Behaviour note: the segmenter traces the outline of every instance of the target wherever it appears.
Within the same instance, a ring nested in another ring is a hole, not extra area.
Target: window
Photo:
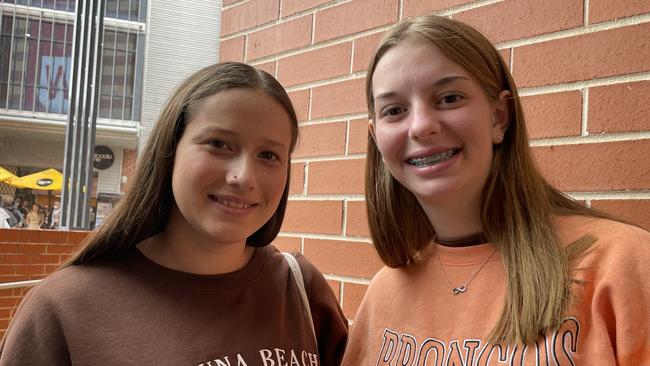
[[[72,64],[72,45],[74,33],[74,13],[76,0],[0,0],[0,108],[23,112],[32,112],[37,117],[47,118],[46,114],[67,114],[69,106],[69,77]],[[140,119],[141,67],[143,59],[145,0],[107,0],[105,12],[98,118],[114,121],[136,121]]]

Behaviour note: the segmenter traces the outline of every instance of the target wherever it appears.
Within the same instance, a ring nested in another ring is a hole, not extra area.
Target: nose
[[[411,120],[409,126],[409,138],[417,140],[422,140],[441,132],[441,124],[439,120],[439,116],[433,108],[424,104],[412,106]]]
[[[228,170],[226,174],[226,183],[231,186],[242,191],[251,191],[255,189],[256,182],[254,161],[246,156],[241,156],[232,160],[228,167]]]

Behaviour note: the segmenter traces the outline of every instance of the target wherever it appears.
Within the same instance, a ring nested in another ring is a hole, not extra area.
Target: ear
[[[503,142],[506,131],[509,126],[510,106],[510,101],[512,94],[509,90],[504,90],[499,93],[498,98],[494,105],[494,109],[491,124],[493,144],[499,144]]]
[[[373,139],[374,137],[375,139],[374,128],[374,121],[373,119],[369,119],[368,122],[368,128],[369,132]]]

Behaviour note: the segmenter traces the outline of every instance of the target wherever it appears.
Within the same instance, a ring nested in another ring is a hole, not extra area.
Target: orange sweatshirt
[[[560,328],[539,339],[536,344],[526,346],[520,345],[490,344],[485,340],[501,315],[506,290],[505,273],[499,253],[495,253],[469,284],[465,293],[453,296],[451,288],[465,283],[495,250],[492,244],[455,248],[437,245],[440,261],[435,255],[415,265],[394,269],[385,267],[374,278],[354,319],[343,364],[349,366],[382,365],[464,365],[471,366],[498,365],[650,365],[650,233],[635,227],[607,220],[584,217],[558,217],[558,234],[563,242],[569,243],[588,233],[598,238],[593,249],[577,263],[574,278],[586,281],[575,287],[576,301],[569,310]]]

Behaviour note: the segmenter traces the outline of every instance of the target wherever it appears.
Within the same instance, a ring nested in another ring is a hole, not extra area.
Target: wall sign
[[[96,145],[94,151],[94,158],[93,165],[97,170],[103,170],[107,169],[112,166],[115,158],[112,150],[108,146],[102,145]]]

